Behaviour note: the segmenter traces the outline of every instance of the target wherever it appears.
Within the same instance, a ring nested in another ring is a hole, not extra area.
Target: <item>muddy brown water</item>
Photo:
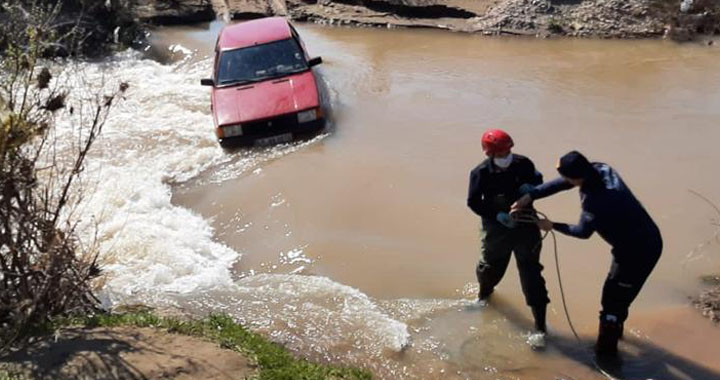
[[[662,259],[631,311],[623,372],[624,378],[689,379],[720,379],[720,330],[688,306],[688,298],[699,291],[697,276],[720,271],[720,245],[711,242],[719,215],[690,189],[720,204],[720,48],[652,41],[551,40],[483,37],[424,30],[347,29],[302,25],[298,26],[311,54],[324,57],[319,72],[327,84],[333,120],[328,134],[277,158],[265,160],[253,168],[228,176],[220,166],[174,188],[173,202],[191,209],[212,221],[216,238],[244,255],[233,267],[239,279],[263,273],[325,276],[387,304],[440,300],[471,302],[475,289],[474,267],[478,258],[478,218],[465,206],[468,172],[483,159],[479,141],[484,129],[500,127],[510,132],[516,143],[515,152],[529,156],[547,179],[554,178],[557,157],[575,148],[594,160],[607,162],[617,169],[660,226],[666,243]],[[498,288],[496,306],[483,311],[453,307],[425,314],[408,322],[413,342],[440,341],[443,348],[415,354],[413,350],[348,361],[374,369],[380,378],[438,378],[569,379],[599,378],[582,346],[573,341],[562,310],[551,243],[546,240],[542,257],[552,302],[549,318],[553,337],[546,353],[533,352],[504,330],[514,323],[527,331],[529,311],[524,304],[514,263]],[[609,246],[596,236],[587,241],[558,236],[560,266],[570,312],[586,346],[594,339],[601,286],[610,262]],[[175,42],[196,51],[194,60],[210,55],[219,24],[208,27],[176,27],[155,32],[156,50]],[[538,202],[536,206],[556,221],[575,222],[580,212],[577,190]],[[322,338],[309,334],[293,346],[300,351]],[[335,345],[333,351],[315,355],[344,360],[343,345]],[[263,154],[260,148],[225,153],[231,155]]]

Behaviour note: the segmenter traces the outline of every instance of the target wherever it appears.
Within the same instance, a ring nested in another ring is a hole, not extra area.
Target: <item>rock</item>
[[[130,0],[129,7],[133,15],[143,22],[148,22],[154,24],[181,24],[212,21],[216,16],[210,0],[175,0],[171,1],[161,0]]]
[[[284,14],[288,13],[283,0],[282,5],[278,4],[273,5],[276,1],[264,0],[213,0],[214,6],[218,14],[226,14],[228,19],[248,19],[269,16],[276,14],[275,8]]]
[[[576,21],[575,21],[570,24],[570,28],[576,31],[582,30],[585,27],[580,22]]]
[[[692,33],[686,28],[670,26],[665,30],[664,38],[670,39],[677,42],[686,42],[692,40]]]

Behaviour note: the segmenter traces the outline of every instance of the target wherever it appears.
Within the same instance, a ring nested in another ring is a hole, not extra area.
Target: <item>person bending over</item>
[[[595,231],[612,246],[613,261],[603,287],[602,294],[598,337],[595,348],[598,355],[617,355],[617,344],[623,333],[623,324],[628,317],[630,305],[637,296],[656,264],[661,254],[663,245],[661,234],[656,224],[639,201],[635,197],[616,171],[605,163],[596,162],[590,163],[580,152],[572,151],[561,157],[557,169],[562,177],[533,188],[513,205],[513,210],[529,207],[533,200],[540,199],[574,187],[579,187],[582,210],[579,223],[575,225],[553,222],[547,219],[539,220],[538,225],[544,231],[556,230],[561,233],[583,239],[588,239]]]

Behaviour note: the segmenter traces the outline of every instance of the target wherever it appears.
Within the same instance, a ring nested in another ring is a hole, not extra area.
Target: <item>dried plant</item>
[[[0,355],[22,342],[30,328],[58,316],[94,310],[99,306],[89,282],[101,272],[97,264],[98,250],[93,242],[81,241],[77,227],[80,220],[76,207],[83,197],[82,176],[90,149],[102,130],[114,102],[128,87],[123,84],[110,91],[101,87],[91,94],[69,77],[53,77],[53,70],[62,65],[44,58],[51,51],[71,51],[81,46],[82,38],[57,31],[58,3],[49,5],[36,2],[3,4],[0,17],[6,21],[0,24],[0,114]],[[71,126],[59,133],[58,125]]]

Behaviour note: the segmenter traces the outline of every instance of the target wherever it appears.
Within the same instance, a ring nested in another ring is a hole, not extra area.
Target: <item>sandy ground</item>
[[[241,355],[233,351],[220,348],[217,344],[211,343],[198,338],[174,334],[148,328],[120,328],[65,329],[55,337],[38,342],[28,350],[16,353],[5,359],[3,365],[25,372],[29,372],[34,379],[172,379],[180,380],[193,379],[246,379],[256,372],[250,362]]]

